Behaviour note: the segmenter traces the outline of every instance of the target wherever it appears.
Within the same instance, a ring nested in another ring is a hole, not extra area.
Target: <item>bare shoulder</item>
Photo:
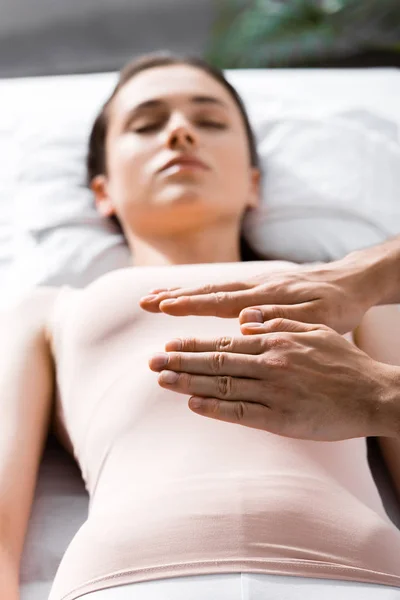
[[[16,300],[12,305],[1,311],[0,321],[4,327],[10,322],[19,324],[23,327],[28,327],[32,331],[44,334],[47,340],[49,329],[48,331],[50,317],[55,302],[61,288],[44,286],[40,286],[28,291]]]
[[[50,306],[57,296],[60,289],[56,287],[40,286],[27,291],[16,299],[5,308],[2,309],[1,314],[4,319],[8,313],[19,313],[23,316],[29,317],[45,311]]]

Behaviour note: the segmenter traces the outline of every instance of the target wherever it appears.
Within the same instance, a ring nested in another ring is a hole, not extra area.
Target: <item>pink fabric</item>
[[[57,408],[53,427],[79,463],[90,498],[89,517],[73,539],[61,563],[50,596],[50,600],[73,600],[84,594],[122,584],[189,575],[242,572],[261,573],[376,583],[400,587],[400,533],[386,514],[368,466],[366,440],[360,438],[337,442],[315,442],[285,438],[268,432],[198,416],[187,407],[188,397],[160,388],[155,374],[148,368],[148,359],[154,352],[163,351],[165,342],[176,337],[241,336],[238,320],[209,317],[174,317],[142,311],[137,302],[154,287],[191,286],[218,280],[246,279],[254,274],[293,266],[275,262],[237,263],[122,269],[101,277],[84,290],[76,291],[66,287],[61,290],[52,317],[53,350],[57,367]]]

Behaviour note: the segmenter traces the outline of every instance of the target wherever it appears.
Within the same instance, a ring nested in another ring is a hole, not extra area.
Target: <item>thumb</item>
[[[274,327],[278,327],[278,322],[280,322],[280,327],[284,327],[283,331],[310,331],[315,329],[314,324],[318,325],[325,324],[328,319],[321,316],[321,312],[316,300],[294,305],[286,305],[280,306],[268,305],[256,306],[242,310],[239,315],[239,320],[241,328],[246,327],[248,323],[259,323],[265,326],[270,322],[275,321]],[[256,328],[261,332],[261,328]]]
[[[244,335],[252,335],[272,333],[282,332],[299,333],[305,333],[320,330],[330,330],[327,326],[319,324],[310,324],[286,319],[276,318],[263,323],[245,323],[241,325],[241,330]]]

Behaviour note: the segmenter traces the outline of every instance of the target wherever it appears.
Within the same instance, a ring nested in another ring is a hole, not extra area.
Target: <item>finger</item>
[[[264,379],[266,375],[266,367],[252,355],[244,354],[233,354],[222,352],[207,352],[193,353],[171,352],[169,353],[158,353],[152,356],[149,361],[149,368],[157,372],[164,370],[168,370],[176,372],[183,372],[191,374],[216,375],[223,375],[239,377],[244,377],[256,379]]]
[[[280,305],[250,305],[239,313],[239,324],[256,321],[260,322],[260,318],[264,322],[274,319],[282,319],[312,324],[320,324],[321,319],[320,308],[320,299],[315,299],[303,303]],[[259,311],[262,315],[255,320],[254,315],[255,311]]]
[[[150,292],[147,292],[151,295],[155,295],[160,293],[163,292],[168,292],[180,289],[179,287],[174,287],[170,288],[154,288],[148,291]]]
[[[190,313],[186,310],[196,310],[196,302],[187,303],[187,300],[192,300],[192,298],[204,298],[208,298],[207,303],[215,303],[222,294],[232,292],[249,288],[251,284],[239,282],[228,282],[230,283],[217,284],[213,285],[209,284],[196,288],[176,288],[173,290],[165,290],[158,293],[143,297],[140,299],[139,303],[142,308],[151,312],[160,312],[161,308],[160,303],[163,302],[162,312],[176,316],[181,316],[189,314],[204,314],[199,312]],[[213,310],[212,312],[204,313],[205,314],[214,314]],[[238,310],[233,316],[237,316],[239,312]],[[253,303],[258,302],[258,300],[254,300]],[[171,302],[166,303],[167,300]]]
[[[183,296],[205,295],[222,291],[236,291],[253,287],[253,285],[245,282],[223,282],[225,283],[207,284],[197,287],[181,287],[164,289],[165,295],[165,299],[170,298],[176,298],[185,295]]]
[[[301,333],[330,328],[320,324],[312,324],[280,318],[276,318],[262,323],[243,323],[241,326],[241,331],[246,335],[257,335],[280,332]]]
[[[172,288],[155,288],[149,291],[149,295],[142,297],[139,301],[140,307],[149,312],[158,313],[160,312],[159,307],[159,300],[160,294],[165,293],[169,293],[176,290],[181,289],[177,287]]]
[[[216,376],[194,375],[186,373],[177,373],[173,371],[165,370],[158,375],[158,382],[161,387],[183,394],[217,398],[227,400],[249,400],[249,398],[256,398],[259,403],[263,398],[269,385],[267,381],[263,381],[244,378],[239,378],[228,376]]]
[[[233,337],[227,336],[205,339],[198,339],[193,337],[189,338],[179,338],[171,340],[164,345],[167,352],[178,351],[191,353],[204,352],[222,352],[239,353],[253,355],[261,354],[266,343],[266,336],[261,335],[249,338],[243,337]]]
[[[226,422],[243,425],[248,427],[270,431],[274,424],[272,421],[273,417],[273,412],[270,407],[258,403],[246,401],[230,401],[220,400],[216,398],[206,398],[197,396],[193,396],[189,400],[188,404],[190,409],[197,414],[207,417]],[[193,406],[197,400],[198,406]]]
[[[260,291],[252,289],[232,291],[220,291],[202,295],[184,296],[175,299],[161,300],[159,306],[161,311],[169,315],[178,316],[196,315],[203,316],[214,316],[224,318],[232,318],[237,317],[244,308],[257,304],[257,302],[265,300],[265,295]]]
[[[217,398],[197,396],[193,396],[189,399],[188,406],[194,412],[202,416],[249,427],[272,433],[273,434],[296,439],[323,441],[323,439],[313,436],[312,430],[303,424],[299,425],[283,410],[279,410],[275,404],[275,408],[266,403],[262,403],[250,401],[236,401],[222,400]],[[193,405],[197,401],[197,406]]]

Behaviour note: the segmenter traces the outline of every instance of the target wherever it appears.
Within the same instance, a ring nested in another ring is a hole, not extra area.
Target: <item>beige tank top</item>
[[[90,497],[89,516],[72,540],[59,567],[49,600],[73,600],[87,593],[117,585],[178,576],[219,573],[247,572],[347,580],[400,586],[400,533],[387,516],[368,465],[365,437],[336,442],[317,442],[292,439],[252,428],[202,417],[188,409],[188,397],[159,387],[156,374],[148,368],[148,358],[155,352],[163,351],[166,342],[176,337],[241,336],[238,320],[209,317],[174,317],[142,311],[137,301],[155,287],[190,286],[211,282],[244,279],[264,271],[293,267],[290,263],[273,262],[234,263],[122,269],[103,276],[83,290],[61,289],[51,319],[52,342],[56,365],[57,396],[54,426],[61,441],[72,452],[79,465]]]

